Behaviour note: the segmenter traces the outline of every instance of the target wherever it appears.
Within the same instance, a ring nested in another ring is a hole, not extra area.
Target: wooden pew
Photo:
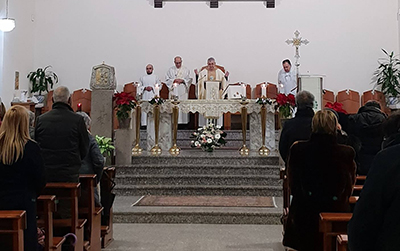
[[[348,241],[348,236],[345,234],[341,234],[337,236],[337,251],[347,251]]]
[[[367,176],[361,175],[357,175],[356,178],[356,185],[363,185],[365,183],[366,179]]]
[[[103,170],[103,175],[100,182],[101,190],[101,202],[104,208],[104,219],[102,219],[101,234],[101,242],[102,248],[107,247],[113,240],[113,211],[112,207],[107,209],[107,204],[110,204],[113,196],[112,191],[115,185],[114,181],[115,177],[115,167],[105,167]]]
[[[53,195],[42,195],[37,198],[37,214],[40,219],[37,225],[42,225],[44,228],[45,240],[45,244],[44,251],[61,251],[61,247],[65,240],[65,237],[53,237],[53,215],[56,210],[56,197]]]
[[[77,241],[75,247],[75,251],[83,251],[84,247],[84,226],[88,220],[78,218],[78,199],[80,195],[80,183],[47,183],[42,193],[46,195],[55,195],[58,200],[66,200],[70,201],[71,214],[71,218],[67,219],[54,219],[53,222],[54,230],[64,229],[67,228],[67,232],[75,234],[77,238]]]
[[[353,191],[352,195],[355,196],[359,196],[363,187],[363,185],[354,185],[353,190]]]
[[[89,242],[91,250],[101,250],[101,214],[103,210],[103,207],[95,207],[94,189],[96,186],[96,174],[79,174],[79,180],[81,184],[82,194],[81,199],[79,205],[79,216],[87,219],[87,226]],[[85,193],[82,192],[85,191]]]
[[[323,235],[323,251],[332,251],[334,247],[334,239],[337,235],[342,234],[347,234],[347,225],[350,220],[352,216],[352,213],[320,213],[319,226],[319,230]]]
[[[2,210],[0,213],[0,244],[1,250],[24,251],[24,231],[27,227],[26,220],[26,212],[22,210]]]

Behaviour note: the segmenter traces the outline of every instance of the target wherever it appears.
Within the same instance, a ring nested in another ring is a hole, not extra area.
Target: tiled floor
[[[282,237],[282,225],[221,225],[199,224],[114,224],[114,242],[103,251],[129,251],[133,250],[150,251],[284,251],[281,243]]]

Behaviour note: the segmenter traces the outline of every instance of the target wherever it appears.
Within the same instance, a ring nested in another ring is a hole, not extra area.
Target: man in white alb
[[[186,67],[182,66],[182,59],[180,56],[176,56],[174,59],[175,66],[172,66],[167,72],[165,77],[166,81],[166,84],[170,91],[170,97],[177,94],[179,100],[187,100],[190,86],[193,80],[190,77],[190,71]],[[179,110],[178,124],[187,124],[189,120],[189,114],[183,113]]]
[[[223,91],[226,87],[226,78],[224,78],[229,76],[229,72],[224,73],[219,69],[216,66],[216,62],[214,58],[210,57],[207,61],[207,67],[199,72],[198,72],[196,68],[194,71],[197,76],[198,74],[197,93],[197,98],[200,99],[207,99],[206,95],[205,84],[208,81],[221,82],[220,94],[219,98],[221,98],[221,95]]]
[[[149,64],[146,67],[146,71],[147,75],[142,76],[139,81],[140,86],[139,88],[139,92],[142,93],[142,100],[147,101],[151,100],[151,99],[155,96],[156,92],[155,88],[159,88],[158,90],[160,91],[162,87],[161,83],[157,75],[153,74],[153,65]],[[147,123],[147,114],[143,112],[141,118],[141,125],[146,127]]]
[[[287,95],[290,94],[296,95],[297,91],[297,78],[295,70],[291,67],[291,63],[289,59],[285,59],[282,63],[283,69],[280,70],[278,74],[278,85],[279,93],[283,93]]]

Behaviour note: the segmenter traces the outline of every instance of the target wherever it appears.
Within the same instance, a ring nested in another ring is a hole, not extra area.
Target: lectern
[[[323,81],[324,75],[319,75],[301,74],[298,79],[299,85],[299,91],[305,90],[308,91],[314,95],[315,99],[315,101],[313,109],[316,110],[320,110],[324,107],[322,107],[323,101],[323,92],[322,94],[323,88]]]
[[[205,99],[209,100],[213,100],[220,99],[220,94],[219,90],[221,89],[221,82],[211,81],[207,81],[206,83],[205,81],[206,97]]]

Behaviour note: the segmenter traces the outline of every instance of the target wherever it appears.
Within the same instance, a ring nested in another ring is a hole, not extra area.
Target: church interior
[[[99,183],[115,195],[107,221],[98,226],[99,237],[90,250],[142,250],[146,251],[167,250],[225,250],[279,251],[288,250],[282,243],[286,210],[290,203],[285,164],[279,153],[279,140],[283,125],[279,113],[275,112],[272,104],[259,106],[254,100],[264,97],[263,83],[267,86],[264,96],[275,100],[280,89],[278,75],[284,59],[290,60],[300,79],[316,78],[321,81],[317,102],[320,109],[340,103],[347,114],[354,114],[371,99],[379,102],[385,114],[391,111],[374,77],[380,59],[385,58],[384,50],[398,55],[400,48],[400,0],[366,1],[269,0],[265,1],[227,0],[118,0],[67,0],[5,0],[0,3],[0,16],[15,18],[15,28],[8,32],[0,32],[0,100],[8,110],[13,104],[22,104],[38,116],[51,110],[53,90],[60,86],[67,86],[72,95],[71,108],[89,113],[92,119],[92,134],[112,138],[115,149],[107,160],[103,176],[108,177]],[[145,101],[130,114],[131,122],[124,130],[118,120],[112,98],[115,92],[127,92],[137,99],[139,94],[138,86],[150,63],[162,86],[160,95],[166,102],[158,106],[159,118],[154,106]],[[197,98],[196,71],[200,72],[211,56],[226,73],[226,85],[243,86],[246,98],[208,102]],[[202,128],[198,113],[206,117],[207,110],[219,110],[211,116],[226,134],[226,146],[208,152],[194,147],[193,132]],[[172,96],[176,94],[167,87],[166,72],[172,67],[176,56],[180,57],[192,80],[188,90],[189,99],[174,103]],[[45,105],[37,107],[31,100],[31,83],[27,76],[31,72],[47,66],[57,74],[58,80],[45,97]],[[335,220],[326,215],[321,220],[324,231],[324,250],[348,250],[346,230],[332,231]],[[178,126],[172,115],[176,106],[190,115],[187,123]],[[358,177],[354,187],[358,198],[365,176]],[[147,127],[140,123],[142,114],[148,114]],[[351,219],[342,217],[341,227]],[[181,148],[177,153],[172,150],[174,144]],[[89,250],[84,245],[74,250]],[[246,105],[246,116],[241,116]],[[98,73],[108,71],[103,77]]]

